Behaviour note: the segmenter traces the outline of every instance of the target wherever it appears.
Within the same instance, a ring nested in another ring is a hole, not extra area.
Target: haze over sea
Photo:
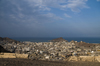
[[[38,42],[48,42],[53,39],[57,38],[59,37],[18,37],[14,38],[15,37],[11,38],[19,41],[25,41]],[[89,43],[100,43],[100,37],[62,37],[66,40],[71,41],[72,40],[80,42],[81,41]]]

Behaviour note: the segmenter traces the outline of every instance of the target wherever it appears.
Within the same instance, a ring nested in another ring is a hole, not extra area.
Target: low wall
[[[71,57],[67,58],[67,61],[83,61],[96,62],[100,62],[100,56],[78,56],[80,57],[74,56],[69,56]],[[28,54],[22,54],[10,53],[0,53],[0,58],[23,58],[28,59]]]
[[[68,61],[83,61],[96,62],[100,62],[100,56],[78,56],[80,57],[74,56],[72,56],[68,58]]]
[[[96,56],[95,58],[99,63],[100,61],[100,56]]]
[[[27,59],[28,58],[28,54],[22,54],[10,53],[0,53],[0,58],[26,58]]]
[[[28,54],[16,54],[16,58],[28,58]]]

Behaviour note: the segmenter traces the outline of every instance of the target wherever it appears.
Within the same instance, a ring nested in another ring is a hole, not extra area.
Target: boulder
[[[69,42],[61,37],[59,38],[57,38],[50,41],[53,42],[62,42],[64,41]]]
[[[5,49],[0,45],[0,54],[2,52],[11,53],[11,52]]]
[[[16,58],[15,53],[0,53],[0,58]]]
[[[16,58],[28,58],[28,54],[15,54],[16,56]]]

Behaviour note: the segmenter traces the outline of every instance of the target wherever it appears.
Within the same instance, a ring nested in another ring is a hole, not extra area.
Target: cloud
[[[83,8],[88,8],[88,6],[86,4],[87,0],[10,0],[4,1],[6,0],[1,0],[0,7],[0,17],[2,17],[1,19],[3,20],[4,17],[7,21],[15,23],[17,22],[17,24],[21,22],[32,23],[30,22],[34,23],[32,22],[37,23],[48,22],[56,20],[61,20],[64,19],[59,16],[61,15],[53,14],[55,13],[51,12],[52,8],[56,8],[60,10],[66,10],[71,9],[72,12],[78,12]],[[67,17],[72,17],[66,14],[63,14]]]
[[[50,32],[55,31],[51,34],[55,33],[55,36],[58,32],[60,36],[60,34],[59,31],[64,33],[63,30],[64,29],[65,29],[64,32],[65,31],[69,29],[66,33],[68,32],[70,32],[70,29],[72,30],[73,33],[73,30],[68,28],[66,27],[65,20],[63,20],[62,16],[64,16],[70,18],[73,16],[69,14],[68,15],[67,11],[69,12],[70,10],[70,13],[75,12],[81,12],[82,9],[89,8],[86,4],[88,0],[0,0],[0,32],[1,30],[0,34],[1,36],[3,35],[6,36],[13,34],[16,36],[17,35],[21,35],[19,34],[23,35],[23,33],[25,37],[27,35],[34,36],[32,35],[36,36],[40,35],[40,33],[45,35],[45,34],[47,31],[49,35],[50,33]],[[68,26],[69,28],[71,25],[72,25],[71,22],[69,27],[69,23]],[[51,23],[51,22],[55,22],[56,23]],[[67,19],[66,21],[68,22]],[[98,1],[100,0],[96,0]],[[59,30],[62,30],[62,31],[61,31]],[[54,27],[51,27],[52,26]],[[62,27],[59,27],[60,26]],[[51,28],[51,31],[50,30]],[[2,31],[2,34],[1,33]],[[5,35],[6,34],[8,35]]]
[[[30,5],[31,6],[37,6],[41,9],[39,10],[50,10],[50,7],[57,8],[61,7],[62,9],[62,5],[59,4],[64,3],[67,1],[65,0],[47,0],[49,1],[45,0],[26,0]]]
[[[96,0],[99,1],[100,1],[100,0]]]
[[[60,20],[64,19],[60,17],[55,15],[56,14],[50,13],[45,14],[43,15],[54,19],[59,20],[60,18]]]
[[[32,23],[30,22],[34,23],[38,23],[49,22],[52,20],[53,22],[54,19],[59,20],[63,19],[62,18],[58,16],[55,15],[55,14],[48,12],[43,12],[46,11],[50,11],[50,7],[49,9],[46,5],[42,4],[42,0],[36,0],[38,1],[32,0],[20,0],[22,1],[18,0],[15,0],[11,1],[13,0],[6,1],[2,0],[1,2],[0,13],[0,17],[5,18],[6,18],[7,22],[9,19],[9,22],[13,22],[13,23],[17,22],[18,23],[22,22],[26,23],[24,22],[28,23]]]
[[[86,2],[89,0],[26,0],[30,5],[31,6],[37,6],[41,9],[39,10],[49,10],[50,12],[51,8],[50,7],[61,9],[65,10],[69,8],[70,9],[72,9],[70,10],[74,12],[78,12],[81,10],[79,9],[85,8],[89,8],[86,4]]]
[[[72,17],[68,15],[69,14],[64,13],[64,16],[70,18]]]
[[[68,0],[68,4],[65,6],[67,7],[71,9],[71,10],[75,12],[79,12],[81,10],[79,9],[85,8],[89,8],[86,4],[86,2],[89,0]]]

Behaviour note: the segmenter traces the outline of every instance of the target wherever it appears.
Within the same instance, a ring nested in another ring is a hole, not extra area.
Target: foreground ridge
[[[57,41],[47,42],[19,42],[17,43],[13,41],[14,42],[10,42],[7,40],[8,41],[4,40],[6,41],[2,40],[0,41],[0,45],[4,47],[5,50],[12,52],[12,54],[10,53],[6,53],[2,51],[1,52],[0,56],[2,57],[0,58],[10,58],[9,55],[11,56],[15,56],[11,58],[25,58],[33,60],[41,60],[56,61],[83,61],[84,58],[84,61],[90,61],[89,59],[91,59],[91,63],[92,62],[100,62],[100,60],[98,60],[98,58],[100,59],[100,45],[98,44],[92,44],[81,41],[79,42],[73,40],[70,42],[67,41],[62,38],[56,38],[58,39],[53,39]]]

